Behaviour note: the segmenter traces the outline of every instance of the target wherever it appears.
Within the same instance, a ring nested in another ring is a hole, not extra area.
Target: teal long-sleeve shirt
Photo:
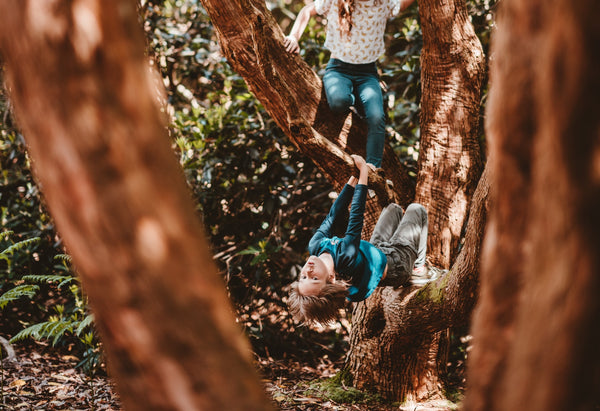
[[[310,254],[318,256],[326,252],[332,256],[337,277],[350,283],[348,300],[356,302],[364,300],[373,292],[381,280],[387,263],[387,259],[384,253],[369,242],[361,240],[367,191],[367,186],[359,183],[355,188],[350,185],[346,184],[331,208],[329,213],[310,241],[308,248]],[[348,223],[344,237],[340,238],[332,235],[332,228],[337,218],[343,215],[343,210],[349,206],[351,200],[351,205]]]

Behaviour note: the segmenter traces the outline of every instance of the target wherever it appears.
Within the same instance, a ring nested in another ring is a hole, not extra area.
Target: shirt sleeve
[[[398,15],[400,13],[401,5],[401,0],[390,0],[389,6],[390,8],[390,16],[388,17],[393,17]]]
[[[359,243],[361,237],[363,225],[367,191],[367,186],[359,183],[354,191],[347,230],[346,229],[345,238],[350,238],[353,242],[358,241]]]
[[[347,208],[353,198],[353,194],[355,190],[353,186],[346,184],[333,204],[328,214],[309,242],[309,246],[308,249],[311,254],[314,254],[320,243],[323,238],[328,238],[332,237],[332,228],[337,218],[341,213],[344,208]]]
[[[314,5],[315,3],[315,9],[317,13],[318,14],[322,15],[326,15],[329,11],[332,5],[333,0],[315,0]]]

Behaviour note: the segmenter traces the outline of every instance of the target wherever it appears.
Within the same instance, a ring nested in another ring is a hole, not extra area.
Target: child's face
[[[317,295],[325,285],[332,280],[324,262],[318,257],[314,256],[310,256],[301,271],[298,286],[298,292],[303,295]]]

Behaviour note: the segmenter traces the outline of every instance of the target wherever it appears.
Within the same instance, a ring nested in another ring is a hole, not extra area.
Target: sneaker
[[[410,280],[413,285],[418,285],[420,286],[436,280],[447,272],[448,270],[438,268],[427,263],[421,267],[414,269],[411,276]]]

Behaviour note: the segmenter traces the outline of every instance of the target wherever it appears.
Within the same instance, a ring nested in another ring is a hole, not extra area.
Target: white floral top
[[[315,0],[315,7],[318,14],[324,15],[327,19],[327,32],[325,45],[331,52],[331,57],[353,64],[362,64],[374,62],[385,52],[384,39],[384,33],[388,19],[400,13],[400,0],[355,0],[355,10],[352,17],[353,25],[349,36],[343,36],[339,30],[338,0]]]

